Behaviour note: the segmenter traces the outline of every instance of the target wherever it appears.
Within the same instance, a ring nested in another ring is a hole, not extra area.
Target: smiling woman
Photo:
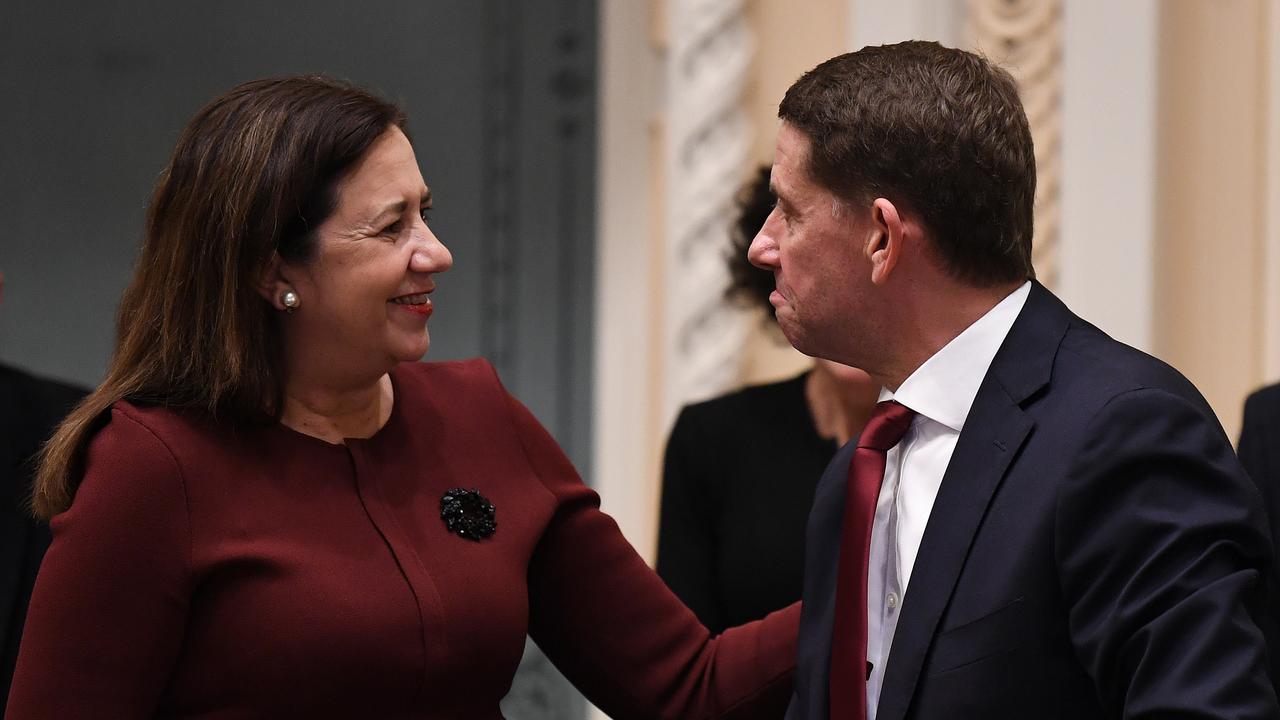
[[[423,364],[435,274],[449,269],[453,259],[426,223],[430,198],[397,107],[345,83],[313,77],[248,82],[207,105],[187,126],[155,191],[137,272],[121,303],[116,350],[106,379],[62,425],[43,455],[35,504],[55,535],[36,584],[6,718],[311,717],[497,718],[528,634],[595,704],[616,717],[778,717],[789,697],[798,606],[713,638],[631,549],[552,439],[483,360]]]

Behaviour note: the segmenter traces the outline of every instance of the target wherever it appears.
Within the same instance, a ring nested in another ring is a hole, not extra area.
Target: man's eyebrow
[[[769,186],[769,190],[773,198],[775,205],[782,206],[784,210],[792,208],[792,204],[779,191],[777,185],[771,182]]]

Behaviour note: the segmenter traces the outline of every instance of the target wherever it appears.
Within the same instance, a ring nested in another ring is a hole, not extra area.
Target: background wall
[[[1265,343],[1268,337],[1265,299],[1268,282],[1266,220],[1267,125],[1280,119],[1268,116],[1267,65],[1268,42],[1280,41],[1269,32],[1265,0],[1237,0],[1233,2],[1197,2],[1178,0],[1162,4],[1159,23],[1158,154],[1156,191],[1157,239],[1154,261],[1153,350],[1185,373],[1208,398],[1232,436],[1238,436],[1242,400],[1248,392],[1267,380]]]

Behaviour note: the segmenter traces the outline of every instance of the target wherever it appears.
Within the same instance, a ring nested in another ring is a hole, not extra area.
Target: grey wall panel
[[[0,267],[9,278],[0,318],[0,357],[48,374],[91,384],[99,379],[109,352],[115,304],[135,257],[149,191],[184,122],[207,100],[243,80],[278,74],[322,72],[350,79],[402,101],[409,113],[422,170],[437,199],[435,229],[455,254],[455,269],[440,279],[439,308],[432,321],[433,357],[442,359],[485,354],[580,463],[588,458],[594,103],[595,3],[582,0],[393,3],[381,0],[364,3],[226,0],[216,3],[51,0],[0,6]]]

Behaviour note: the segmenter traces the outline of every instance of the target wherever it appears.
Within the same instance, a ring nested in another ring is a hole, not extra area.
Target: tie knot
[[[884,401],[878,403],[858,438],[857,447],[885,451],[895,446],[905,435],[915,414],[911,409],[895,401]]]

